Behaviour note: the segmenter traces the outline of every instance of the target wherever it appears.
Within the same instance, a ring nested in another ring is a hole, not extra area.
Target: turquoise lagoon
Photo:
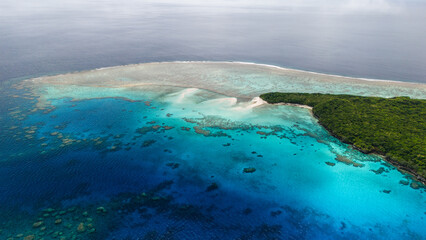
[[[268,105],[256,96],[271,91],[337,93],[387,97],[398,96],[426,98],[426,88],[424,84],[366,80],[320,74],[246,63],[196,62],[172,62],[131,65],[7,82],[1,87],[0,180],[0,239],[123,239],[426,239],[426,197],[424,187],[409,175],[400,172],[377,156],[362,154],[331,136],[316,121],[309,109],[285,105]]]

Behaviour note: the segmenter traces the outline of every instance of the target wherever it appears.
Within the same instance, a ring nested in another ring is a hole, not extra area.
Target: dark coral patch
[[[243,171],[245,173],[253,173],[257,170],[256,169],[252,167],[250,168],[244,168]]]
[[[348,165],[353,165],[355,167],[363,167],[364,165],[365,164],[361,164],[353,161],[347,157],[346,156],[338,155],[336,155],[338,156],[334,159],[340,162],[344,163]]]
[[[166,166],[170,167],[171,169],[175,169],[179,167],[181,165],[179,163],[169,162],[171,163],[167,163]]]
[[[213,183],[207,187],[206,191],[208,192],[213,191],[218,189],[218,185],[215,183]]]
[[[369,170],[375,173],[376,174],[382,174],[384,172],[389,172],[389,170],[385,170],[385,168],[381,167],[379,169],[375,170]]]
[[[399,183],[403,185],[409,185],[409,182],[406,180],[400,180]]]
[[[148,147],[155,143],[157,141],[155,140],[147,140],[143,142],[141,147]]]

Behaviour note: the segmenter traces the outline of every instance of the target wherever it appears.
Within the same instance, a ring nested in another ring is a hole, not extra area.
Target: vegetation
[[[312,111],[322,125],[335,136],[344,142],[351,144],[360,150],[366,153],[377,153],[385,156],[387,160],[402,169],[407,170],[415,174],[423,183],[426,177],[426,100],[414,99],[407,97],[384,98],[374,97],[366,97],[347,95],[317,94],[297,93],[269,93],[259,96],[269,103],[289,103],[307,105],[313,107]]]

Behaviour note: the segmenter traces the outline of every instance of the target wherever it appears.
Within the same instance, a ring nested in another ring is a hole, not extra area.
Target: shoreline
[[[426,179],[408,167],[397,162],[385,156],[378,152],[367,152],[357,147],[351,143],[344,140],[332,132],[332,131],[322,124],[318,116],[314,114],[313,109],[313,107],[306,105],[290,103],[271,103],[273,104],[266,102],[265,100],[266,104],[275,105],[284,105],[298,107],[308,109],[313,117],[316,119],[318,124],[326,130],[329,134],[337,139],[341,142],[349,145],[354,149],[365,154],[370,154],[379,156],[382,160],[390,164],[394,167],[401,173],[410,175],[412,178],[412,180],[415,180],[421,183],[423,188],[426,187]]]
[[[331,135],[337,139],[341,142],[342,142],[349,145],[356,150],[365,154],[369,154],[376,155],[383,159],[383,161],[389,163],[394,167],[400,172],[403,174],[408,174],[417,181],[423,184],[423,188],[424,187],[426,186],[426,179],[406,166],[402,165],[399,163],[385,156],[378,152],[368,152],[361,149],[352,144],[352,143],[345,141],[338,136],[333,133],[332,131],[322,124],[317,116],[312,112],[312,115],[317,119],[319,124]]]
[[[303,108],[310,110],[311,110],[311,113],[313,108],[313,107],[306,105],[299,104],[289,103],[275,103],[270,105],[278,105],[291,106]],[[268,103],[265,101],[268,105],[270,103]]]
[[[222,67],[228,69],[234,65],[241,66],[249,66],[247,65],[257,66],[256,70],[278,69],[280,71],[274,72],[265,71],[270,74],[287,73],[284,71],[300,72],[324,76],[328,76],[332,77],[332,75],[316,73],[300,70],[288,69],[277,66],[262,64],[243,62],[231,62],[197,61],[176,61],[174,62],[157,62],[127,65],[99,68],[83,72],[60,74],[61,75],[41,77],[24,80],[35,84],[47,84],[74,85],[70,83],[77,83],[75,85],[91,87],[99,86],[96,81],[90,82],[92,79],[87,82],[81,80],[79,74],[90,72],[108,73],[111,71],[101,72],[104,70],[113,69],[117,70],[109,83],[105,85],[102,83],[102,87],[127,87],[131,88],[136,86],[151,85],[170,86],[170,83],[164,82],[155,84],[154,82],[148,83],[138,82],[137,78],[132,82],[121,82],[115,78],[118,72],[118,76],[127,71],[132,70],[142,72],[147,71],[142,66],[157,65],[169,66],[166,64],[172,64],[172,66],[179,66],[174,64],[182,64],[191,63],[195,65],[187,65],[190,67],[196,67],[196,64],[209,64],[214,67],[214,69]],[[385,83],[392,83],[395,89],[399,86],[403,85],[412,87],[421,86],[422,90],[426,85],[426,84],[394,81],[378,80],[369,80],[358,78],[354,78],[341,76],[337,76],[338,78],[332,79],[330,81],[338,82],[339,78],[352,80],[356,80],[358,83],[362,82],[362,84],[368,85],[372,83],[380,83],[375,86],[379,87]],[[390,163],[398,169],[408,172],[419,181],[426,185],[425,179],[408,168],[386,158],[382,156],[382,159]],[[221,94],[227,96],[237,96],[237,98],[248,98],[245,96],[234,93],[239,89],[234,90],[234,92],[223,92],[223,89],[219,89],[215,91],[211,89],[216,86],[212,85],[204,88],[199,86],[191,86],[193,87]],[[305,105],[286,103],[281,103],[282,105],[286,105],[304,108],[310,110],[320,125],[324,127],[329,133],[340,141],[356,147],[350,143],[344,142],[343,140],[336,136],[320,122],[318,117],[313,114],[312,107]],[[190,88],[189,82],[183,83],[174,82],[175,87]],[[56,82],[54,81],[63,76],[67,76],[64,82],[60,81]],[[322,78],[317,82],[324,81],[328,80],[324,78]],[[423,97],[423,91],[421,91],[419,96]],[[367,153],[359,149],[360,152]],[[241,68],[244,70],[248,68]],[[224,67],[226,65],[229,67]]]

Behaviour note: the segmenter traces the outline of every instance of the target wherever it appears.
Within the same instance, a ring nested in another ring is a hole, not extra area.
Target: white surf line
[[[50,75],[27,79],[33,81],[46,77],[59,76],[63,76],[71,74],[75,74],[89,72],[99,71],[103,70],[114,69],[123,67],[127,67],[154,64],[182,63],[196,63],[229,64],[237,64],[246,65],[261,66],[265,67],[272,68],[284,71],[292,71],[311,74],[324,76],[328,76],[353,80],[357,80],[369,82],[383,82],[413,85],[426,85],[426,84],[417,82],[409,82],[394,80],[375,79],[369,78],[365,78],[345,76],[340,75],[323,73],[304,70],[283,67],[275,65],[258,63],[253,62],[233,61],[182,61],[181,60],[177,61],[151,62],[122,65],[96,68],[88,70],[77,71],[59,74],[50,76]]]
[[[253,65],[257,66],[261,66],[278,69],[280,70],[291,71],[314,74],[319,75],[336,77],[355,80],[372,81],[398,83],[424,84],[423,83],[413,82],[409,82],[394,80],[377,79],[369,78],[352,77],[348,76],[339,75],[316,72],[305,70],[290,68],[283,67],[275,65],[258,63],[253,62],[231,61],[172,61],[171,63],[211,63],[232,64]],[[168,63],[170,62],[157,62],[160,63]]]
[[[230,64],[253,65],[257,66],[261,66],[278,69],[280,70],[291,71],[314,74],[319,75],[336,77],[350,79],[362,80],[367,81],[371,81],[401,83],[405,83],[422,84],[424,83],[412,82],[408,82],[395,80],[377,79],[369,78],[353,77],[333,74],[323,73],[311,71],[292,68],[288,68],[270,64],[265,64],[253,62],[235,61],[191,61],[178,60],[174,61],[152,62],[140,63],[114,66],[97,68],[90,70],[85,70],[87,71],[104,70],[117,68],[122,67],[131,66],[135,66],[149,64],[156,64],[179,63],[209,63]],[[59,75],[65,75],[64,73]]]

